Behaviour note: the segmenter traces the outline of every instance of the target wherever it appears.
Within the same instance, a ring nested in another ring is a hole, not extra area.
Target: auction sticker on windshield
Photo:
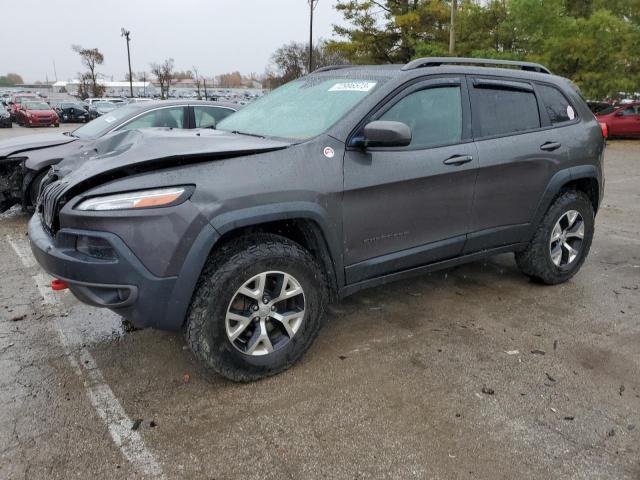
[[[328,91],[334,92],[339,91],[348,91],[367,92],[374,88],[377,82],[346,82],[342,83],[338,83],[332,86]]]

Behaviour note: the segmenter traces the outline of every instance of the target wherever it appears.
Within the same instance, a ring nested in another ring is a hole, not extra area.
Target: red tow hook
[[[57,291],[64,290],[68,288],[68,284],[65,282],[59,279],[53,279],[51,282],[51,286],[52,290]]]

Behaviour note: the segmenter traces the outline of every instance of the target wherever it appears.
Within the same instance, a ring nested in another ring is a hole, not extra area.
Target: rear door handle
[[[557,142],[546,142],[540,146],[540,149],[546,151],[553,151],[561,147],[561,144]]]
[[[446,165],[452,165],[457,166],[465,164],[470,162],[474,159],[472,155],[454,155],[444,160],[443,163]]]

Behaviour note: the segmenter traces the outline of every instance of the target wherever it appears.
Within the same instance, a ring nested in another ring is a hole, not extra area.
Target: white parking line
[[[114,442],[125,456],[134,466],[153,478],[164,478],[163,471],[153,455],[145,446],[141,436],[138,432],[131,429],[133,423],[107,383],[90,352],[85,347],[79,350],[80,363],[76,358],[70,348],[71,343],[62,323],[57,318],[54,323],[62,344],[65,355],[73,369],[81,380],[86,390],[88,398],[99,416],[105,423]],[[32,255],[27,241],[23,238],[7,235],[6,239],[13,249],[23,265],[28,269],[36,267],[36,263]],[[59,299],[49,286],[50,278],[41,272],[37,272],[32,277],[43,299],[44,303],[54,308],[59,305]]]

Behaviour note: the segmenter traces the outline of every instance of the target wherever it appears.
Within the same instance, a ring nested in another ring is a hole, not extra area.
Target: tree
[[[196,66],[192,67],[193,76],[193,80],[197,90],[197,99],[201,99],[200,91],[201,81],[198,70]]]
[[[79,54],[82,63],[87,69],[87,75],[91,82],[91,92],[93,97],[100,97],[104,92],[104,88],[97,83],[98,77],[97,66],[103,64],[104,60],[103,54],[96,48],[84,48],[79,45],[72,45],[72,50]]]
[[[239,71],[234,71],[236,72],[227,73],[216,76],[216,83],[218,87],[225,88],[241,88],[243,85],[243,78]]]
[[[154,63],[150,63],[151,72],[156,78],[159,84],[161,93],[161,98],[168,98],[169,92],[174,75],[174,60],[171,57],[160,64]]]
[[[277,49],[271,56],[271,64],[266,73],[266,82],[268,88],[273,88],[300,77],[308,73],[309,57],[309,53],[308,44],[291,42]],[[342,65],[348,63],[339,51],[333,50],[327,48],[327,42],[320,40],[313,48],[314,67],[319,68],[331,65]]]
[[[8,74],[1,76],[0,77],[0,86],[14,86],[19,84],[23,84],[24,82],[21,76],[15,73],[8,73]]]
[[[456,54],[460,56],[498,58],[535,61],[547,64],[554,72],[571,78],[582,90],[585,95],[594,98],[611,96],[621,91],[640,91],[640,0],[483,0],[460,0],[456,16]],[[450,0],[339,0],[335,8],[344,16],[345,24],[333,27],[338,38],[328,42],[327,49],[340,53],[352,63],[403,63],[420,56],[448,56],[448,44]]]

